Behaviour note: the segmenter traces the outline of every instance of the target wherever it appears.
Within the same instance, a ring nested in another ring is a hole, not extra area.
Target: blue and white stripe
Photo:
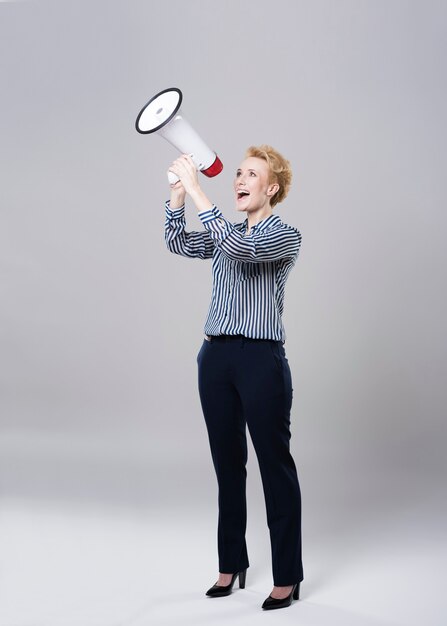
[[[167,247],[171,252],[191,258],[212,259],[213,284],[211,301],[204,329],[206,335],[241,334],[250,338],[279,340],[284,342],[286,337],[282,319],[284,304],[285,284],[290,271],[297,260],[301,244],[301,234],[299,230],[282,222],[278,215],[271,215],[250,228],[250,235],[246,234],[248,219],[241,223],[230,223],[215,205],[211,209],[197,213],[205,229],[200,232],[186,232],[185,205],[172,211],[167,200],[165,207],[165,238]]]

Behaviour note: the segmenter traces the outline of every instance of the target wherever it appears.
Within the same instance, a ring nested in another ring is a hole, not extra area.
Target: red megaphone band
[[[223,169],[223,165],[218,156],[216,154],[216,158],[214,161],[207,169],[201,170],[202,173],[208,177],[213,177],[219,174]]]

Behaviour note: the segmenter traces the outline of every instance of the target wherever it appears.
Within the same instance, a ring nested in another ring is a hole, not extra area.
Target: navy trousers
[[[290,415],[293,393],[290,369],[282,341],[248,339],[242,336],[227,336],[223,335],[204,340],[197,357],[199,393],[208,434],[212,458],[218,484],[218,542],[219,572],[234,573],[249,567],[249,562],[245,537],[247,515],[246,500],[247,424],[258,460],[264,493],[271,546],[273,581],[276,586],[293,585],[303,579],[301,540],[301,493],[295,464],[290,452]]]

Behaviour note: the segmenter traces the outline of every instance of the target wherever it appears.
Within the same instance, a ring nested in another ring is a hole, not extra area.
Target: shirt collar
[[[273,226],[277,226],[282,222],[279,216],[274,213],[251,227],[251,232],[258,231],[262,231]],[[242,222],[244,232],[246,231],[248,226],[248,219],[247,217],[243,223]]]

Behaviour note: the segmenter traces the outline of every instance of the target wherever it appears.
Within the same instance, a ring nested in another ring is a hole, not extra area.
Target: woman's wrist
[[[185,198],[186,194],[184,193],[179,193],[173,190],[171,191],[170,200],[170,208],[173,210],[180,208],[184,205],[185,201]]]
[[[189,194],[195,205],[199,213],[203,211],[208,210],[214,206],[213,204],[207,197],[203,191],[200,186],[193,188]]]

